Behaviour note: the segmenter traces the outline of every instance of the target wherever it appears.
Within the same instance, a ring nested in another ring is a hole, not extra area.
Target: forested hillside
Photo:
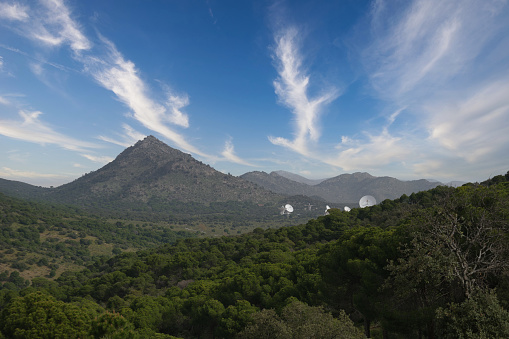
[[[458,188],[440,187],[394,200],[386,200],[375,206],[346,212],[333,208],[328,215],[311,220],[304,225],[265,230],[260,228],[243,235],[214,238],[189,238],[151,249],[121,254],[109,259],[103,257],[88,265],[85,270],[64,272],[58,279],[34,278],[29,283],[15,284],[16,277],[3,276],[4,283],[0,292],[0,331],[6,338],[172,338],[308,338],[361,338],[365,336],[383,338],[509,338],[509,241],[509,172],[480,184],[471,184]]]
[[[54,277],[69,269],[80,269],[102,257],[110,257],[114,254],[118,254],[124,251],[131,251],[153,247],[166,243],[173,243],[179,239],[196,236],[195,232],[173,229],[168,226],[164,226],[152,223],[138,223],[122,221],[114,221],[91,215],[75,208],[62,205],[48,204],[29,202],[6,196],[0,193],[0,274],[0,281],[7,281],[9,287],[13,283],[18,285],[28,283],[22,278],[29,279],[40,276]],[[6,279],[13,274],[21,279]]]

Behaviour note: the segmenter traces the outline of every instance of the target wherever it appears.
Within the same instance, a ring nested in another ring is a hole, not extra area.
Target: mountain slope
[[[90,173],[72,182],[51,190],[51,196],[57,200],[87,205],[98,200],[105,200],[130,203],[148,203],[155,200],[166,202],[176,201],[184,203],[194,202],[207,205],[213,202],[225,202],[230,201],[259,203],[263,204],[276,201],[281,198],[277,195],[243,179],[221,173],[211,167],[196,160],[190,155],[168,146],[153,136],[150,136],[123,151],[116,159],[95,172]]]
[[[408,195],[412,193],[430,189],[441,184],[437,182],[430,182],[424,179],[411,181],[403,181],[389,177],[375,177],[367,173],[362,173],[344,174],[325,180],[315,185],[309,185],[299,182],[291,180],[278,174],[278,172],[272,172],[268,174],[264,172],[249,172],[240,177],[253,182],[271,191],[282,194],[298,194],[313,197],[319,197],[327,201],[335,203],[357,203],[362,196],[368,194],[374,196],[379,202],[388,199],[394,199],[399,197],[404,194]]]
[[[21,198],[38,198],[43,197],[45,193],[49,190],[48,188],[40,187],[17,181],[9,180],[0,178],[0,192],[10,196]]]
[[[309,179],[294,173],[289,172],[281,170],[278,170],[271,173],[275,173],[281,176],[294,181],[312,186],[320,183],[327,179]]]
[[[439,185],[441,183],[433,183],[423,179],[410,181],[403,181],[390,177],[375,177],[367,173],[362,173],[359,172],[351,174],[344,174],[324,181],[315,186],[321,190],[323,198],[329,201],[338,202],[358,202],[361,197],[368,194],[374,196],[378,202],[388,199],[395,199],[404,194],[409,194],[430,189]]]
[[[318,196],[319,190],[314,189],[314,187],[307,184],[295,181],[282,176],[276,172],[271,172],[270,174],[260,171],[252,171],[239,176],[244,179],[257,184],[266,189],[276,193],[288,195],[293,195]]]

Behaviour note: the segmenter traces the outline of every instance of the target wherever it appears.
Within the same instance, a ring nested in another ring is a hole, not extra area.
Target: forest
[[[0,211],[2,260],[23,250],[26,258],[36,251],[50,253],[56,259],[67,258],[78,262],[83,268],[65,270],[57,276],[45,275],[26,279],[19,276],[22,270],[54,264],[42,257],[30,265],[24,260],[0,273],[0,338],[367,338],[508,338],[509,331],[509,172],[483,182],[455,188],[439,186],[434,189],[384,201],[374,206],[347,212],[337,209],[301,225],[267,229],[259,228],[242,235],[199,238],[195,235],[154,228],[130,228],[122,223],[101,223],[94,218],[76,217],[72,208],[52,207],[21,202],[4,196]],[[97,241],[120,247],[138,241],[137,251],[118,251],[105,255],[91,255],[88,246]],[[63,233],[69,242],[59,239],[60,249],[46,239],[49,230]],[[82,235],[66,234],[70,222],[82,227]]]

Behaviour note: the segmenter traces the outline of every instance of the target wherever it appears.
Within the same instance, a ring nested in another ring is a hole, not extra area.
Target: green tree
[[[72,304],[67,304],[61,301],[58,301],[51,296],[36,292],[14,299],[2,313],[0,324],[2,331],[6,336],[14,338],[82,338],[88,336],[90,329],[91,320],[94,315],[90,310],[81,308]]]
[[[437,315],[437,332],[440,338],[462,339],[503,338],[509,338],[509,312],[504,309],[499,303],[494,292],[485,292],[477,291],[472,296],[461,303],[450,303],[444,308],[439,308],[436,313]]]
[[[263,310],[253,315],[253,322],[244,329],[239,335],[240,338],[292,338],[296,339],[313,338],[341,338],[348,339],[365,338],[362,332],[355,327],[353,323],[343,311],[340,312],[339,318],[334,318],[330,313],[326,313],[321,307],[312,307],[295,300],[283,308],[280,316],[273,310]]]

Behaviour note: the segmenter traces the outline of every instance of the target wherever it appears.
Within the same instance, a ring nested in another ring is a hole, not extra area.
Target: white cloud
[[[132,110],[132,116],[144,126],[172,141],[181,149],[205,157],[209,157],[188,142],[184,136],[173,129],[168,124],[184,127],[189,127],[189,119],[182,109],[190,103],[187,95],[177,95],[168,90],[166,102],[160,103],[152,99],[149,88],[141,78],[134,63],[125,59],[112,42],[101,36],[99,37],[101,43],[96,49],[92,50],[92,43],[81,30],[80,26],[71,16],[71,12],[62,0],[41,0],[40,5],[25,11],[35,12],[34,19],[19,27],[18,31],[28,37],[49,46],[69,45],[73,52],[74,59],[83,63],[85,69],[100,85],[114,93],[120,101]],[[120,141],[107,137],[101,136],[102,140],[124,145],[130,140]],[[40,64],[32,64],[33,74],[40,75],[43,70]],[[96,53],[99,48],[106,48],[105,55]]]
[[[294,133],[295,137],[292,141],[282,137],[268,137],[273,144],[284,146],[304,155],[309,155],[308,143],[311,141],[317,142],[321,134],[320,129],[320,116],[325,105],[336,99],[338,95],[338,91],[333,88],[325,91],[317,97],[312,99],[308,98],[309,75],[305,74],[302,65],[302,57],[298,48],[298,39],[299,33],[296,28],[288,28],[275,36],[276,47],[275,52],[275,56],[279,77],[274,82],[275,91],[280,101],[286,106],[291,109],[294,116],[295,129]]]
[[[492,171],[493,166],[501,167],[500,158],[509,151],[509,95],[508,68],[509,52],[507,42],[509,8],[507,1],[489,0],[442,1],[438,0],[417,0],[401,3],[379,0],[373,7],[371,15],[371,40],[361,54],[361,59],[377,96],[387,102],[388,107],[405,107],[405,124],[391,127],[391,133],[399,139],[400,151],[407,154],[406,163],[415,173],[442,176],[447,172],[467,172],[466,166],[480,173]],[[413,134],[425,136],[417,139]],[[350,164],[355,163],[353,155]],[[395,159],[401,158],[394,153]]]
[[[504,150],[509,152],[509,96],[509,81],[504,80],[499,82],[489,83],[485,88],[479,88],[469,97],[455,100],[446,104],[442,101],[432,104],[428,109],[430,118],[428,124],[430,131],[430,138],[436,140],[444,147],[470,162],[479,161],[485,157]]]
[[[38,3],[34,3],[31,8],[19,4],[7,5],[3,4],[0,13],[0,17],[4,17],[16,21],[12,24],[18,23],[16,31],[25,36],[31,39],[39,42],[47,46],[59,46],[63,44],[68,44],[75,53],[90,49],[92,44],[81,31],[79,26],[71,17],[71,13],[62,0],[42,0]]]
[[[82,156],[91,161],[96,162],[102,164],[106,164],[114,160],[114,158],[113,157],[105,156],[100,156],[82,153],[81,156]]]
[[[182,96],[174,95],[169,92],[168,99],[166,105],[170,113],[167,118],[170,123],[184,127],[189,127],[189,120],[187,114],[183,113],[181,109],[189,105],[189,97],[186,95]]]
[[[324,162],[334,166],[341,167],[344,171],[364,170],[373,169],[396,162],[402,162],[410,153],[409,149],[403,143],[401,138],[393,136],[385,129],[378,135],[373,135],[367,134],[367,141],[354,140],[347,137],[342,137],[342,142],[336,147],[339,151],[339,154],[327,158]]]
[[[124,132],[123,134],[118,134],[121,140],[115,139],[105,136],[99,136],[98,139],[115,144],[120,146],[127,147],[131,146],[140,140],[144,139],[147,136],[135,130],[127,124],[122,125]]]
[[[67,8],[62,0],[43,0],[41,3],[45,6],[44,11],[44,15],[37,17],[40,21],[34,25],[33,29],[31,32],[32,37],[39,40],[48,45],[59,45],[63,43],[68,43],[74,52],[78,52],[89,49],[93,46],[81,31],[79,26],[71,17],[69,9]]]
[[[39,111],[32,111],[20,110],[19,114],[22,119],[17,121],[13,120],[0,120],[0,134],[9,137],[39,144],[54,144],[66,149],[76,151],[83,151],[86,149],[95,148],[99,147],[97,145],[72,138],[57,132],[50,126],[39,119],[39,118],[42,113]]]
[[[0,18],[17,21],[24,21],[28,20],[29,16],[27,12],[27,7],[20,4],[16,3],[11,4],[2,2],[1,4],[0,2]]]
[[[53,174],[37,173],[39,172],[25,171],[17,170],[6,167],[2,167],[1,169],[0,167],[0,176],[4,178],[16,179],[17,178],[33,178],[31,179],[40,178],[60,178],[64,177],[61,175]]]
[[[226,140],[225,146],[221,154],[227,160],[231,162],[243,165],[255,167],[255,165],[250,163],[247,161],[239,157],[235,154],[234,147],[232,140],[228,140],[227,142]]]
[[[118,99],[131,109],[133,113],[133,117],[147,128],[162,135],[175,143],[179,147],[186,151],[199,155],[209,157],[189,143],[184,137],[165,124],[167,122],[171,122],[182,126],[187,124],[187,117],[179,110],[189,103],[187,97],[171,96],[169,98],[167,104],[170,109],[158,103],[149,97],[149,92],[147,86],[139,76],[139,72],[131,61],[125,59],[116,48],[113,43],[102,37],[102,41],[107,48],[107,53],[104,58],[90,57],[80,59],[86,64],[86,69],[100,85],[114,93]]]

